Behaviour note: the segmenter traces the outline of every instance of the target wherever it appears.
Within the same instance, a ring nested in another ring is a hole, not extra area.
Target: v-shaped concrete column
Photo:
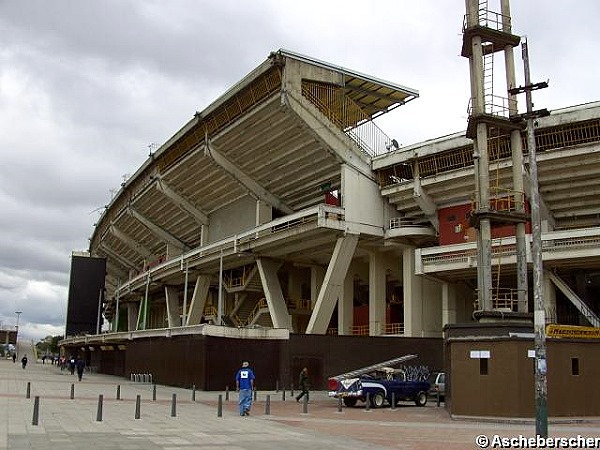
[[[177,327],[181,326],[181,320],[179,314],[179,300],[178,291],[176,287],[170,286],[165,286],[165,296],[167,313],[168,325],[169,328]]]
[[[189,311],[187,315],[187,320],[186,325],[199,325],[204,312],[207,297],[210,285],[210,277],[205,275],[199,275],[196,281],[191,301]]]
[[[257,264],[262,283],[263,288],[267,302],[273,325],[276,328],[282,328],[291,329],[291,318],[288,312],[279,280],[277,276],[277,271],[280,265],[279,262],[262,258],[258,258]]]
[[[338,238],[322,285],[308,325],[306,330],[306,334],[325,334],[331,318],[336,303],[343,290],[343,286],[346,275],[357,245],[359,235],[348,234],[343,237]]]

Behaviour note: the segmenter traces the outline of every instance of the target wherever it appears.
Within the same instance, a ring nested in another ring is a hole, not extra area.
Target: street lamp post
[[[22,313],[22,311],[15,311],[16,316],[17,314],[16,325],[16,330],[18,336],[19,320],[20,316]]]

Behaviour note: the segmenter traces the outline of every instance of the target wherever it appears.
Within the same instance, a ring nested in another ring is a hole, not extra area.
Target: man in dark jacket
[[[78,380],[81,381],[82,379],[83,374],[85,366],[85,362],[82,357],[78,357],[76,362],[76,366],[77,370]]]
[[[309,389],[308,374],[308,370],[305,366],[301,371],[299,377],[299,389],[302,391],[296,397],[296,401],[299,402],[302,397],[306,395],[306,400],[308,403],[309,397]]]

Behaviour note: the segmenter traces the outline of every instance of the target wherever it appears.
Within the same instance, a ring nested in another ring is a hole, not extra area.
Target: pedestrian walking
[[[17,358],[16,352],[13,352],[12,357],[13,363],[17,362],[16,361],[16,356]]]
[[[296,397],[296,401],[299,402],[302,397],[306,396],[307,403],[309,399],[309,387],[308,374],[308,370],[305,366],[301,371],[299,377],[299,385],[300,393]]]
[[[248,416],[252,405],[252,391],[254,388],[254,384],[255,376],[247,361],[244,361],[241,368],[237,371],[235,379],[236,381],[236,389],[239,393],[239,410],[240,416]]]
[[[78,357],[76,363],[76,367],[78,379],[78,381],[81,381],[82,379],[83,374],[85,366],[85,362],[82,357]]]
[[[25,369],[28,362],[28,360],[27,355],[24,355],[21,360],[23,370],[24,369]]]

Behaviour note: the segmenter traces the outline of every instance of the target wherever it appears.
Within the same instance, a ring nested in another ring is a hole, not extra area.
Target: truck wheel
[[[356,404],[358,399],[350,397],[346,397],[344,398],[343,399],[344,405],[348,407],[354,407]]]
[[[415,404],[418,406],[425,406],[427,402],[427,395],[425,392],[421,391],[415,396]]]
[[[383,406],[385,402],[385,398],[382,392],[377,392],[372,396],[371,401],[371,406],[374,408],[379,408]]]

